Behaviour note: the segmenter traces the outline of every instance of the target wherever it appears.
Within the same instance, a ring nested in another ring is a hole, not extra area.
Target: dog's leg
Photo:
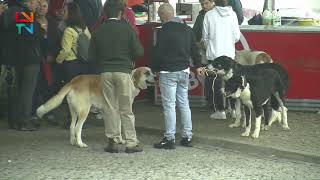
[[[268,130],[270,129],[269,125],[270,115],[270,111],[268,107],[269,107],[269,104],[265,104],[264,106],[263,104],[263,108],[264,120],[265,121],[264,124],[261,124],[261,130],[269,131]]]
[[[236,114],[236,118],[234,123],[229,125],[230,129],[231,128],[239,127],[240,126],[241,112],[241,102],[239,98],[237,98],[235,102],[235,108]]]
[[[255,129],[252,135],[252,138],[257,139],[255,138],[259,138],[261,123],[261,119],[263,112],[263,107],[261,106],[255,106],[255,109],[254,107],[256,115],[255,120],[256,120],[255,125]]]
[[[270,129],[271,128],[272,124],[276,121],[280,119],[281,121],[280,112],[277,111],[273,109],[271,110],[271,114],[268,125]]]
[[[245,132],[242,133],[241,136],[245,136],[245,137],[249,136],[251,128],[251,110],[252,112],[251,108],[250,108],[246,106],[244,107],[246,119],[246,127]]]
[[[82,142],[81,135],[82,131],[82,127],[85,121],[86,120],[90,110],[90,106],[83,103],[84,104],[81,108],[81,109],[78,110],[79,114],[78,120],[77,124],[75,128],[76,138],[77,144],[80,148],[87,147],[88,147],[87,145]]]
[[[289,125],[288,127],[287,116],[287,108],[284,106],[280,107],[282,108],[281,115],[282,121],[283,119],[283,125],[282,126],[283,130],[290,130]]]
[[[257,117],[256,116],[255,129],[253,135],[252,133],[252,138],[256,139],[257,137],[258,139],[260,131],[261,123],[261,115]]]
[[[76,142],[75,127],[77,119],[78,115],[77,117],[77,111],[76,113],[75,109],[72,104],[71,101],[68,100],[68,103],[71,116],[70,132],[70,143],[71,145],[75,145],[77,144]]]
[[[246,128],[246,122],[247,122],[245,109],[244,108],[245,106],[241,104],[241,117],[243,117],[242,125],[241,126],[242,128]]]

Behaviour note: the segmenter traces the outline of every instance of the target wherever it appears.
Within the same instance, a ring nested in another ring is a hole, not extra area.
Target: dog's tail
[[[58,93],[46,102],[46,103],[42,105],[37,109],[36,113],[39,118],[41,118],[47,113],[59,106],[62,102],[65,96],[69,93],[72,88],[72,84],[70,83],[69,83],[62,87],[62,88]]]

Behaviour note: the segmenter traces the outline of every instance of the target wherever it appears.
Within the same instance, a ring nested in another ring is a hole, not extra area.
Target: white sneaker
[[[211,114],[210,117],[212,119],[226,119],[226,115],[225,111],[216,111],[216,112]]]

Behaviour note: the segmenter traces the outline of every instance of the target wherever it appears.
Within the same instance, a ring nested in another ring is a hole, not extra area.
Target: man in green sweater
[[[126,143],[126,148],[125,152],[130,153],[139,152],[143,150],[138,144],[135,127],[135,117],[132,111],[132,103],[134,86],[131,77],[131,72],[134,67],[134,60],[143,55],[144,51],[136,34],[132,27],[125,21],[121,21],[122,14],[124,10],[124,6],[120,1],[110,0],[106,8],[106,14],[108,18],[95,32],[92,37],[89,49],[89,55],[90,59],[96,62],[97,67],[101,74],[103,94],[106,100],[106,104],[104,111],[105,133],[109,141],[108,145],[105,149],[106,152],[116,153],[119,152],[119,144]],[[123,132],[124,137],[120,136]]]

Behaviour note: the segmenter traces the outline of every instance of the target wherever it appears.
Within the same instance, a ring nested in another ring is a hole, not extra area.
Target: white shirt
[[[213,60],[216,58],[224,55],[234,59],[235,57],[235,44],[240,38],[240,30],[236,14],[232,9],[231,6],[224,7],[216,6],[211,10],[206,13],[204,18],[203,25],[203,31],[202,31],[204,43],[207,48],[206,52],[206,56],[208,60]]]

